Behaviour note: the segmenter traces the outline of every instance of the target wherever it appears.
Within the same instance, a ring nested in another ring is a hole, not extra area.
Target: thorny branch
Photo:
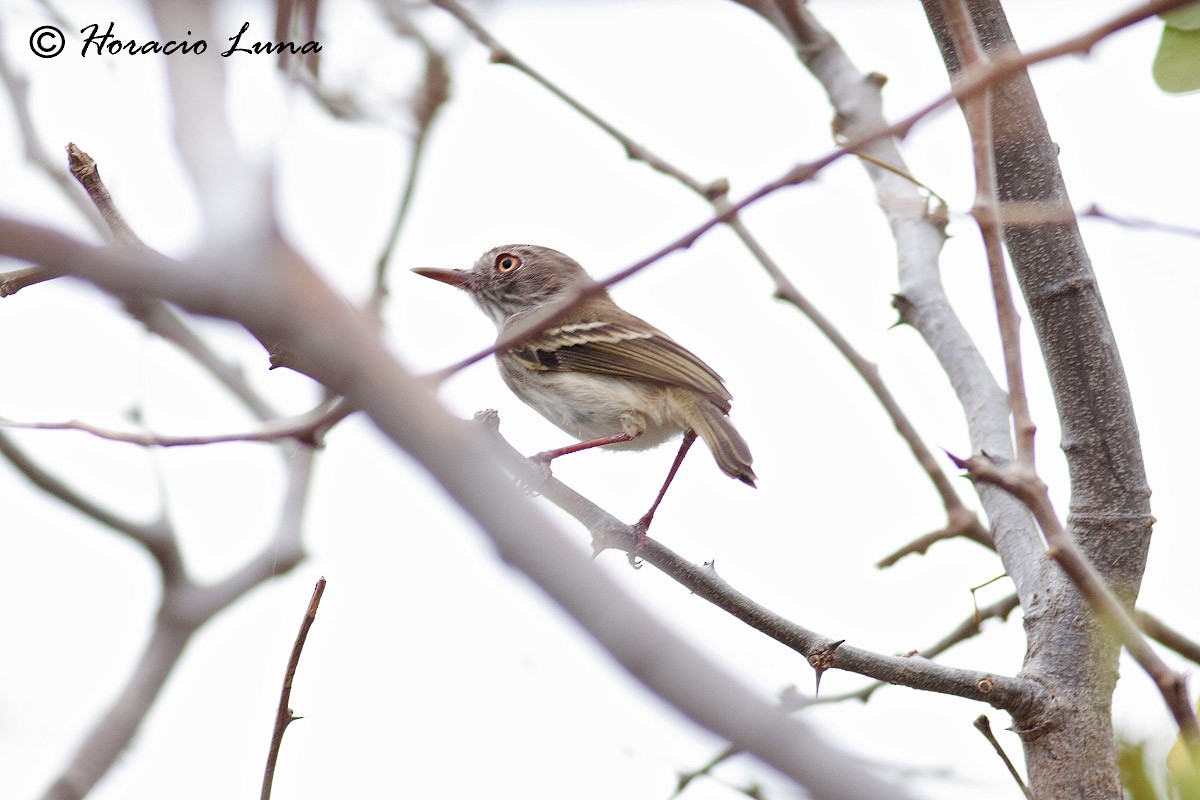
[[[593,549],[598,553],[612,547],[651,564],[692,592],[802,655],[816,670],[841,669],[907,687],[974,699],[1008,711],[1019,719],[1030,719],[1040,713],[1042,698],[1041,688],[1026,680],[943,666],[920,656],[904,657],[881,655],[849,645],[809,630],[765,608],[724,581],[711,565],[697,566],[649,536],[640,541],[633,527],[620,521],[531,462],[514,449],[498,432],[499,416],[493,411],[484,411],[476,417],[504,452],[506,467],[526,486],[550,500],[587,527],[593,538]]]
[[[269,800],[272,790],[273,779],[283,736],[288,725],[300,717],[295,717],[289,705],[292,685],[309,631],[315,620],[321,598],[326,586],[326,578],[320,577],[315,586],[287,663],[272,733],[260,796],[262,800]]]

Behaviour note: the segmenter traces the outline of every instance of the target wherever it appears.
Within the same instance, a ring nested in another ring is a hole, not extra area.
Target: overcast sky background
[[[306,718],[287,731],[274,796],[668,797],[676,771],[697,768],[723,746],[648,695],[496,555],[432,482],[357,417],[336,427],[320,457],[305,531],[312,558],[216,619],[196,638],[133,747],[93,797],[244,797],[257,793],[284,664],[315,579],[330,583],[298,673],[291,707]],[[723,476],[702,447],[694,450],[656,519],[653,534],[695,562],[712,561],[731,585],[809,628],[884,653],[930,645],[972,612],[970,589],[1001,573],[997,559],[970,543],[947,543],[882,573],[871,564],[910,539],[944,524],[941,505],[872,397],[804,319],[772,298],[770,281],[726,231],[717,231],[616,288],[616,300],[686,344],[725,377],[734,396],[733,418],[754,451],[757,492]],[[491,342],[493,327],[461,294],[406,272],[411,267],[468,267],[483,250],[509,241],[545,244],[573,255],[598,276],[617,271],[708,217],[708,206],[645,166],[516,71],[493,65],[444,13],[421,14],[427,33],[453,50],[453,99],[436,124],[413,213],[393,260],[386,338],[412,369],[437,369]],[[503,43],[630,135],[700,179],[729,178],[735,198],[830,148],[830,108],[780,36],[753,14],[720,0],[494,4],[483,19]],[[36,797],[124,681],[142,646],[157,595],[157,575],[141,551],[41,495],[0,463],[0,565],[0,784],[6,797]],[[396,202],[409,145],[401,104],[417,78],[417,59],[394,42],[367,2],[326,3],[321,35],[326,79],[370,97],[381,116],[374,124],[332,122],[302,93],[283,88],[269,57],[232,59],[228,108],[245,148],[278,169],[278,212],[288,237],[350,298],[363,299]],[[1200,240],[1084,220],[1084,231],[1133,387],[1157,519],[1141,606],[1197,636],[1194,391],[1195,310],[1200,301]],[[126,429],[134,407],[153,431],[174,434],[251,430],[254,424],[191,363],[126,319],[113,300],[75,283],[32,286],[0,304],[0,341],[6,342],[0,417],[31,421],[82,420]],[[1038,66],[1033,73],[1075,206],[1197,227],[1199,97],[1165,98],[1148,73],[1160,26],[1150,22],[1106,40],[1090,57]],[[744,218],[794,280],[880,369],[931,447],[966,453],[966,429],[945,379],[913,330],[894,329],[895,249],[860,166],[844,159],[811,184],[770,197]],[[41,141],[57,156],[70,140],[92,155],[127,220],[148,244],[179,257],[199,247],[198,212],[168,129],[162,56],[33,58],[27,35],[47,20],[39,3],[13,0],[0,13],[3,54],[28,80]],[[216,580],[250,556],[271,536],[283,478],[276,452],[243,443],[151,452],[70,432],[14,433],[43,462],[113,508],[148,517],[166,503],[196,576]],[[868,703],[821,707],[810,714],[824,733],[883,767],[907,773],[927,798],[1013,798],[1016,789],[970,721],[986,710],[1000,729],[1008,717],[964,701],[889,687]],[[914,175],[950,201],[953,221],[941,265],[951,297],[992,365],[1001,365],[985,267],[970,219],[973,180],[962,117],[953,109],[919,126],[903,147]],[[945,73],[917,2],[814,0],[812,8],[861,68],[887,74],[887,112],[899,117],[945,90]],[[790,685],[811,692],[812,673],[799,656],[724,615],[649,568],[633,572],[619,553],[596,562],[766,697]],[[555,462],[555,475],[628,521],[643,513],[675,453],[671,446],[644,453],[587,453]],[[447,381],[439,397],[460,416],[493,406],[510,441],[527,453],[565,444],[563,434],[517,400],[484,362]],[[55,188],[27,164],[9,112],[0,115],[0,212],[92,236]],[[1124,10],[1129,3],[1009,2],[1016,38],[1026,50],[1058,40]],[[260,346],[234,325],[201,324],[280,407],[299,413],[319,397],[307,378],[267,368]],[[1134,664],[1124,663],[1114,711],[1122,731],[1162,754],[1174,736],[1159,697]],[[1041,467],[1064,514],[1067,487],[1052,406],[1029,326],[1023,327]],[[1018,615],[942,657],[946,663],[1014,675],[1024,655]],[[76,27],[113,21],[120,37],[156,38],[138,5],[76,1],[57,4]],[[740,759],[687,791],[692,800],[738,797],[723,781],[768,780],[773,798],[788,795],[766,770]],[[246,21],[266,39],[272,23],[267,3],[230,3],[222,13],[230,36]],[[864,684],[856,675],[827,673],[821,689],[834,694]],[[982,591],[981,605],[1010,591],[1004,580]],[[583,550],[588,534],[560,513]],[[1018,738],[1002,731],[1002,743],[1019,760]]]

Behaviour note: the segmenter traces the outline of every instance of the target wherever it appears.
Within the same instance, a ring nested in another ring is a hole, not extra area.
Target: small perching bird
[[[682,433],[684,438],[669,474],[650,509],[635,526],[643,536],[696,435],[704,440],[724,473],[754,487],[756,478],[749,448],[728,417],[732,398],[719,375],[699,358],[652,325],[618,307],[605,291],[594,291],[572,307],[564,319],[516,345],[497,351],[496,358],[503,380],[517,396],[580,443],[536,454],[533,458],[547,464],[558,456],[590,448],[643,449],[654,447]],[[490,249],[469,270],[415,269],[416,273],[466,290],[496,325],[501,341],[533,314],[594,283],[578,263],[561,252],[539,246],[513,244]]]

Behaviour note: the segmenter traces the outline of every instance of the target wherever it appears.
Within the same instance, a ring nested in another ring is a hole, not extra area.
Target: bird
[[[521,400],[579,442],[531,456],[548,467],[554,458],[595,447],[639,450],[651,448],[682,434],[682,443],[666,479],[649,510],[633,525],[642,543],[655,514],[696,436],[704,441],[722,472],[754,488],[756,482],[750,449],[729,418],[731,395],[720,376],[705,362],[657,328],[618,306],[604,289],[599,288],[577,261],[558,251],[537,245],[511,244],[488,249],[469,269],[413,269],[417,274],[464,290],[497,326],[497,343],[505,343],[534,315],[573,296],[578,298],[564,317],[543,330],[496,349],[495,358],[503,381]]]

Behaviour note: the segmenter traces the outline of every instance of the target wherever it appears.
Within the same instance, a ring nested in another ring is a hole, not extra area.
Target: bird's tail
[[[725,413],[710,402],[702,401],[694,404],[694,413],[690,415],[690,424],[698,436],[703,439],[713,455],[719,467],[727,474],[753,487],[756,481],[756,476],[751,467],[752,457],[747,444]]]

